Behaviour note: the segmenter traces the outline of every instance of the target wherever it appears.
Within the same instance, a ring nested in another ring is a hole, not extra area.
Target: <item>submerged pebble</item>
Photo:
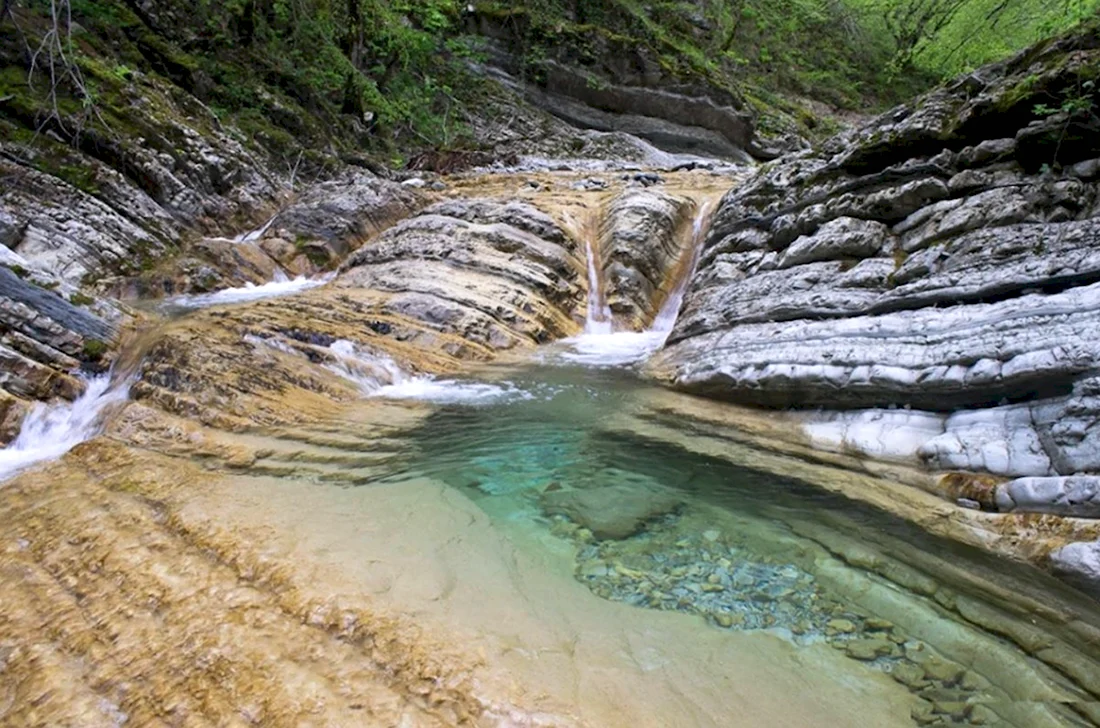
[[[578,528],[564,526],[565,516],[555,516],[551,531],[578,544],[576,577],[599,597],[649,609],[672,610],[698,615],[716,628],[727,630],[776,630],[799,645],[824,641],[854,660],[886,673],[922,699],[912,714],[918,725],[963,725],[988,723],[990,714],[977,709],[989,684],[981,676],[937,655],[923,644],[908,640],[891,621],[853,611],[827,594],[812,574],[794,563],[785,563],[768,554],[755,553],[742,542],[732,546],[718,529],[685,535],[678,515],[669,515],[631,538],[596,541],[590,536],[578,538]]]

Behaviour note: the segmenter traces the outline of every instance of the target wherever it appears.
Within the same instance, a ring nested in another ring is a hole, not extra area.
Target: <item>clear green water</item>
[[[923,699],[913,721],[931,725],[1095,725],[1099,715],[1100,646],[1088,636],[1100,634],[1097,604],[1039,570],[931,536],[899,518],[805,482],[702,455],[650,435],[624,418],[649,388],[627,369],[537,365],[505,372],[507,387],[479,391],[480,395],[437,405],[420,426],[408,433],[376,482],[428,477],[463,491],[494,520],[570,542],[575,550],[575,577],[596,595],[645,609],[687,612],[714,630],[767,630],[798,645],[825,642],[873,671],[885,672]],[[622,515],[639,518],[630,535],[599,532]]]

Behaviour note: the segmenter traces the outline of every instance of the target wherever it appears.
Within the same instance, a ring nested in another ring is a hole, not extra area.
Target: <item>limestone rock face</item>
[[[81,387],[71,376],[83,365],[93,369],[103,367],[107,344],[117,336],[117,327],[123,316],[115,307],[104,303],[79,298],[76,289],[44,274],[21,270],[22,277],[6,267],[0,267],[0,382],[0,388],[21,398],[46,399],[56,396],[71,398],[79,394]]]
[[[478,199],[456,199],[434,205],[388,230],[346,260],[337,287],[369,289],[387,294],[386,310],[494,350],[506,349],[521,344],[543,343],[576,333],[584,307],[583,250],[551,217],[526,203]]]
[[[298,295],[200,312],[165,328],[148,346],[131,392],[135,397],[177,414],[230,429],[287,422],[324,411],[334,402],[363,396],[359,384],[368,379],[387,385],[397,376],[452,372],[465,362],[488,360],[497,352],[575,334],[584,304],[583,261],[578,244],[549,216],[528,203],[457,199],[437,204],[389,229],[348,257],[334,282]]]
[[[0,345],[13,373],[0,386],[19,397],[46,397],[80,391],[71,376],[80,368],[105,369],[130,314],[109,298],[127,290],[122,281],[157,268],[192,241],[207,235],[223,235],[271,213],[286,192],[267,167],[222,127],[210,109],[162,79],[142,75],[118,90],[119,107],[133,110],[133,125],[107,133],[91,124],[78,138],[64,140],[52,130],[42,132],[35,144],[0,143],[0,289]],[[194,279],[208,278],[209,261],[192,256]],[[31,381],[70,382],[60,389]],[[173,292],[160,284],[158,293]]]
[[[603,272],[609,307],[619,325],[630,330],[642,329],[651,322],[682,268],[688,264],[690,256],[690,215],[695,206],[690,200],[659,191],[633,189],[615,198],[607,208],[600,227],[598,256]]]
[[[650,372],[687,391],[765,407],[827,410],[803,416],[812,439],[827,448],[916,461],[931,470],[975,470],[1013,477],[1069,475],[1100,471],[1095,374],[1100,368],[1100,195],[1092,160],[1100,156],[1100,136],[1086,132],[1091,118],[1035,118],[1038,95],[1057,97],[1100,60],[1094,37],[1065,38],[976,73],[826,143],[821,150],[785,157],[727,194],[715,216],[699,266],[669,344],[650,364]],[[1070,143],[1059,145],[1051,123],[1064,130]]]
[[[1077,584],[1085,590],[1100,598],[1100,541],[1071,543],[1051,553],[1051,565],[1056,572]]]
[[[282,239],[291,241],[310,240],[320,241],[330,248],[334,256],[343,257],[369,237],[375,235],[423,207],[427,201],[422,194],[408,187],[361,172],[348,172],[336,179],[323,182],[311,187],[290,205],[278,213],[272,226]]]
[[[70,283],[79,283],[84,276],[125,269],[139,256],[161,254],[179,240],[180,229],[167,212],[142,192],[117,181],[109,168],[90,162],[95,173],[119,184],[111,186],[107,201],[87,193],[58,178],[0,157],[0,176],[12,181],[0,189],[0,225],[5,230],[2,243],[31,266],[48,272]]]
[[[998,487],[996,495],[998,507],[1003,511],[1022,510],[1051,513],[1062,515],[1088,517],[1100,517],[1100,476],[1071,476],[1067,477],[1032,477],[1016,479]]]

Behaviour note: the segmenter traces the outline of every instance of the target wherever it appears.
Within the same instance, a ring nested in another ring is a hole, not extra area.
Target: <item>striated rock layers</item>
[[[15,182],[0,192],[0,357],[5,364],[0,383],[12,418],[26,410],[26,400],[77,396],[82,386],[74,376],[80,369],[105,370],[110,364],[122,333],[132,326],[134,313],[116,301],[195,293],[268,282],[280,275],[310,275],[332,266],[367,239],[426,204],[425,197],[414,190],[361,171],[350,171],[307,189],[272,218],[270,213],[287,192],[266,177],[260,161],[250,158],[238,144],[222,134],[190,135],[180,132],[195,143],[178,147],[176,167],[187,193],[157,196],[103,163],[72,150],[64,152],[88,171],[87,189],[0,156],[0,175]],[[263,221],[256,214],[268,215],[268,222],[250,233],[235,237],[201,237],[241,220]],[[164,177],[157,169],[135,166],[150,180]],[[0,441],[6,441],[15,429],[0,426]]]
[[[360,383],[387,384],[402,376],[453,371],[464,362],[484,361],[501,351],[573,335],[579,331],[585,298],[583,248],[551,218],[528,203],[457,199],[437,204],[398,224],[352,255],[332,284],[299,295],[199,313],[170,325],[146,345],[133,395],[168,410],[233,430],[255,423],[284,423],[325,412],[333,402],[361,396]]]
[[[928,471],[976,471],[1025,480],[1006,484],[984,502],[968,497],[968,506],[1095,516],[1095,482],[1070,476],[1100,472],[1100,125],[1095,87],[1081,84],[1100,67],[1100,40],[1086,33],[1037,47],[999,65],[990,66],[830,141],[819,152],[798,154],[772,164],[726,195],[716,215],[669,346],[650,363],[650,371],[682,390],[769,408],[797,408],[808,440],[822,449],[920,465]]]
[[[663,192],[637,189],[627,191],[610,202],[601,221],[598,239],[598,255],[607,292],[608,305],[617,325],[630,330],[641,330],[651,323],[675,281],[682,277],[680,269],[686,268],[690,258],[690,214],[695,207],[691,200]]]

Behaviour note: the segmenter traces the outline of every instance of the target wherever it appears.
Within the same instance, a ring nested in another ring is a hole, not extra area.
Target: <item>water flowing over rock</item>
[[[1032,117],[1038,98],[1073,84],[1080,70],[1100,61],[1092,40],[1076,37],[1061,40],[981,71],[825,144],[821,152],[806,152],[778,161],[727,194],[715,216],[700,265],[667,349],[652,362],[651,371],[684,390],[760,406],[857,410],[851,414],[806,415],[812,436],[827,447],[915,461],[933,470],[977,470],[1011,476],[1055,476],[1100,470],[1100,448],[1096,448],[1095,374],[1100,367],[1100,195],[1095,180],[1082,178],[1074,165],[1100,154],[1100,146],[1084,137],[1065,147],[1034,132],[1050,120]],[[874,423],[854,424],[871,408],[882,412]],[[1041,170],[1040,158],[1065,170],[1061,175]]]

